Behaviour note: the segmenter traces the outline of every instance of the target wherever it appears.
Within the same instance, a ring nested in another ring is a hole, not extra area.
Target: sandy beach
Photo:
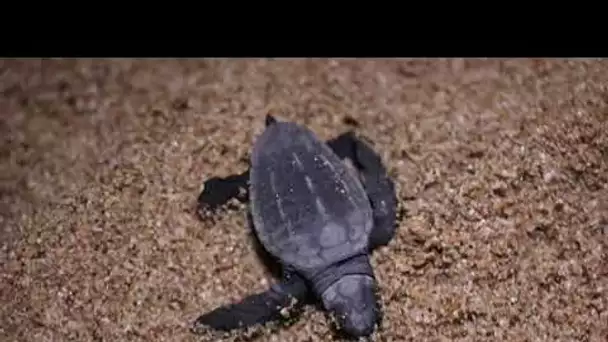
[[[453,60],[447,59],[339,60],[0,60],[0,341],[205,341],[189,332],[189,324],[202,313],[267,287],[274,280],[256,257],[247,227],[245,207],[219,215],[213,220],[201,220],[196,214],[196,200],[206,179],[245,171],[252,142],[262,130],[266,113],[304,124],[326,140],[351,129],[366,137],[382,157],[397,185],[399,201],[405,212],[393,242],[372,254],[385,312],[383,325],[374,338],[378,341],[608,341],[608,62],[601,60]],[[259,335],[256,341],[329,341],[332,336],[325,315],[311,307],[290,327]]]

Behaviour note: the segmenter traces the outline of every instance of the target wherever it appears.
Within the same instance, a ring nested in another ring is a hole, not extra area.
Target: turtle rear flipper
[[[282,281],[263,292],[249,295],[238,302],[219,307],[198,317],[192,326],[192,332],[201,334],[207,330],[230,331],[246,329],[258,325],[265,325],[271,323],[285,322],[296,318],[307,301],[308,297],[308,290],[307,285],[303,279],[295,274],[286,273]]]
[[[204,188],[198,198],[198,209],[204,211],[209,211],[213,212],[225,205],[232,199],[236,199],[242,203],[246,203],[248,200],[248,193],[247,184],[249,177],[249,169],[240,174],[231,175],[226,177],[212,177],[204,182]]]

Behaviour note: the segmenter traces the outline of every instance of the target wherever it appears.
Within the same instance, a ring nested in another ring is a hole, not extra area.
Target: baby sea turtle
[[[351,131],[327,142],[321,141],[307,128],[291,122],[279,121],[269,115],[266,119],[266,128],[253,146],[250,169],[241,174],[222,178],[215,177],[205,182],[205,188],[199,197],[199,206],[212,210],[235,198],[250,204],[250,219],[257,237],[265,249],[278,260],[282,270],[282,279],[264,292],[253,294],[238,302],[219,307],[199,317],[193,324],[193,332],[209,329],[227,331],[283,320],[294,307],[293,303],[306,303],[308,299],[313,299],[335,318],[338,330],[350,337],[362,337],[371,335],[379,324],[382,316],[377,293],[377,283],[369,258],[371,251],[377,247],[388,244],[395,232],[397,203],[394,185],[378,155]]]

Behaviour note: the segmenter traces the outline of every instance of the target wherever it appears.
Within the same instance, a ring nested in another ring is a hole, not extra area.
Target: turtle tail
[[[265,119],[265,123],[266,127],[271,126],[271,125],[276,123],[277,121],[277,120],[273,115],[269,114],[268,113]]]

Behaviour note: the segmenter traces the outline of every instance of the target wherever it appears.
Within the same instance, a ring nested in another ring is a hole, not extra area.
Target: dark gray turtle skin
[[[264,292],[251,295],[238,302],[217,308],[199,317],[193,326],[195,332],[203,328],[222,330],[233,330],[284,319],[286,310],[296,308],[311,300],[319,301],[327,312],[332,313],[341,332],[350,337],[370,336],[381,320],[376,281],[369,259],[370,252],[379,246],[388,244],[395,232],[397,203],[394,187],[378,155],[351,132],[327,142],[320,141],[308,128],[289,122],[280,122],[269,115],[266,120],[266,128],[253,146],[250,169],[243,174],[208,180],[199,198],[199,206],[212,210],[235,198],[250,204],[250,223],[263,247],[282,264],[283,279]],[[355,167],[350,167],[343,159],[348,159]],[[297,309],[288,314],[293,317]],[[240,190],[248,190],[244,196]]]

